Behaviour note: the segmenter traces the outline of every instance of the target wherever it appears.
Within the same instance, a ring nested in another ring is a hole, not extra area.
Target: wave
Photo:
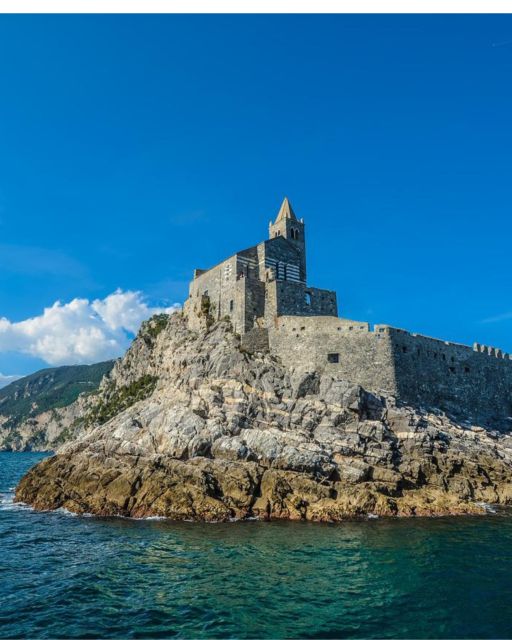
[[[14,502],[14,495],[15,497],[14,491],[10,491],[6,492],[0,492],[0,511],[9,511],[32,510],[31,506],[25,503],[21,502]]]
[[[484,509],[486,513],[491,514],[496,514],[497,510],[495,506],[491,504],[483,502],[477,502],[476,504]]]

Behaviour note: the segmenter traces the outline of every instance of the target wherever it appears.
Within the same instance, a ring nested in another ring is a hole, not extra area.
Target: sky
[[[173,309],[185,299],[194,267],[205,268],[268,237],[268,222],[275,216],[285,194],[306,223],[309,284],[337,291],[340,316],[389,324],[423,334],[469,344],[475,341],[512,351],[512,15],[437,16],[371,15],[46,16],[2,15],[0,25],[0,381],[48,366],[102,360],[122,354],[142,319],[154,312]]]

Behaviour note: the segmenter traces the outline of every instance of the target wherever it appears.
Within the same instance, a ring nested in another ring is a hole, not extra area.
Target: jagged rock
[[[418,515],[482,513],[484,502],[512,503],[512,438],[509,433],[465,428],[446,417],[397,406],[395,399],[376,395],[333,374],[287,368],[267,352],[246,353],[226,320],[198,332],[189,331],[182,316],[176,313],[166,322],[146,323],[129,351],[102,383],[99,394],[78,410],[84,429],[79,436],[28,472],[17,487],[16,498],[39,509],[66,508],[74,512],[141,517],[155,515],[177,519],[216,520],[251,517],[303,519],[327,521],[366,515]]]

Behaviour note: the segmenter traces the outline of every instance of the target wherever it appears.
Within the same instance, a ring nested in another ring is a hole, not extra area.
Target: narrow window
[[[466,366],[464,369],[465,373],[469,373],[470,372],[470,368]]]
[[[311,293],[306,291],[304,299],[307,306],[311,306]]]
[[[407,348],[408,347],[404,346],[402,348],[403,353],[407,353]]]
[[[230,300],[229,306],[230,312],[232,312],[234,308],[234,301],[232,300]]]
[[[339,353],[330,353],[327,355],[327,359],[329,363],[339,363]]]
[[[449,368],[451,373],[455,373],[455,367],[451,367],[451,365]]]

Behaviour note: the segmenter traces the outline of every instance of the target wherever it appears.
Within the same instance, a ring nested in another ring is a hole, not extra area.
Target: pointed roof
[[[286,196],[283,201],[276,219],[276,223],[281,220],[285,218],[289,218],[293,220],[297,220],[296,216],[289,201]]]

